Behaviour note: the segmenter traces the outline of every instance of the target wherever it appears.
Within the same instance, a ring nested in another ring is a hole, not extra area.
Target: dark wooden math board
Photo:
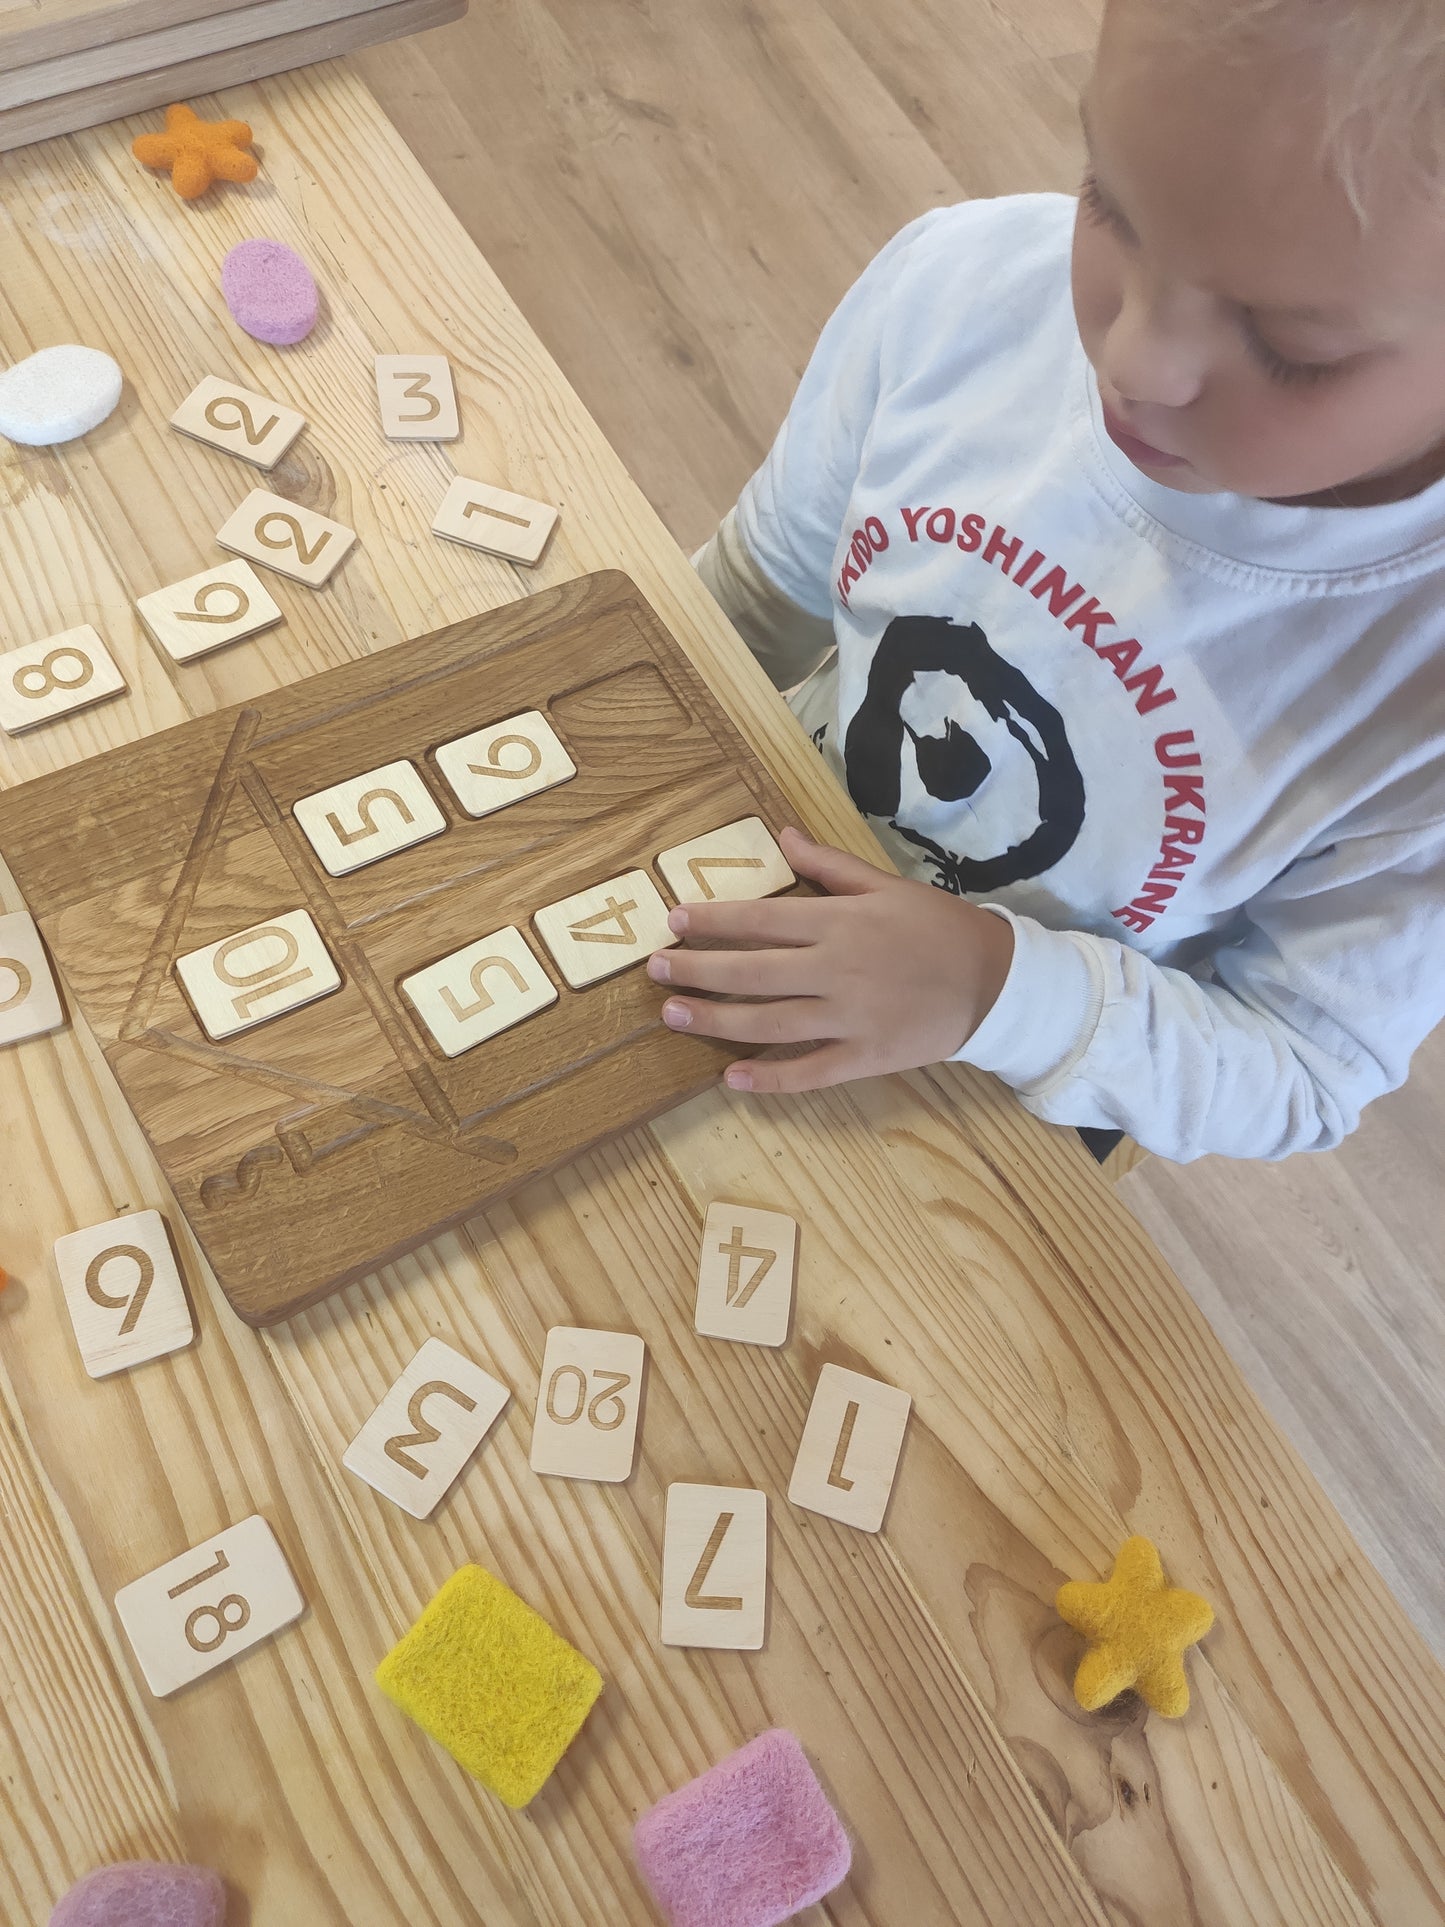
[[[569,988],[531,927],[535,910],[634,868],[647,870],[672,902],[654,861],[660,851],[749,815],[776,831],[796,814],[635,585],[620,572],[589,576],[0,793],[0,845],[78,1008],[93,1030],[234,1310],[250,1324],[271,1324],[401,1254],[524,1182],[709,1086],[738,1048],[668,1030],[659,1019],[664,993],[638,965],[581,991]],[[342,977],[340,990],[218,1043],[207,1037],[177,979],[176,958],[304,905]],[[403,977],[508,924],[523,930],[559,992],[551,1006],[454,1059],[442,1054],[396,987]],[[290,812],[296,799],[404,757],[416,764],[447,821],[445,832],[343,876],[328,876]],[[577,765],[576,777],[478,818],[467,817],[434,763],[438,745],[534,708],[542,710]]]

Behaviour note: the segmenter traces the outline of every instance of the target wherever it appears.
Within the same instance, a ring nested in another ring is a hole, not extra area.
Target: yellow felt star
[[[203,122],[188,105],[176,104],[166,108],[166,133],[141,135],[132,142],[133,155],[145,165],[157,169],[170,168],[173,185],[182,198],[196,199],[217,179],[247,183],[256,177],[259,165],[255,155],[245,151],[252,139],[251,127],[242,121]]]
[[[1181,1716],[1189,1706],[1189,1690],[1182,1653],[1208,1632],[1215,1618],[1210,1604],[1196,1594],[1166,1585],[1160,1555],[1149,1539],[1137,1535],[1124,1542],[1107,1583],[1071,1582],[1060,1587],[1055,1602],[1061,1617],[1090,1641],[1075,1674],[1074,1691],[1080,1706],[1093,1711],[1133,1687],[1153,1710],[1170,1717]]]

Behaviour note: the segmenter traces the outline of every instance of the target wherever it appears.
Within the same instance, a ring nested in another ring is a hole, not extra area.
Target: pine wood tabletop
[[[0,1921],[28,1927],[91,1865],[125,1857],[188,1858],[220,1869],[249,1927],[576,1927],[657,1919],[629,1852],[640,1810],[770,1724],[798,1732],[855,1837],[853,1876],[808,1918],[842,1927],[1437,1923],[1445,1876],[1445,1677],[1160,1258],[1068,1133],[1047,1131],[988,1080],[947,1069],[786,1101],[698,1097],[288,1323],[257,1333],[226,1309],[93,1038],[76,1025],[0,1053],[0,1520]],[[255,128],[261,180],[190,207],[130,159],[128,122],[9,155],[0,174],[0,346],[6,360],[71,339],[113,351],[128,379],[118,413],[67,448],[0,452],[4,647],[93,624],[124,672],[127,694],[0,742],[6,786],[515,599],[601,568],[630,574],[801,812],[865,855],[868,836],[538,342],[358,79],[335,65],[228,92],[209,105]],[[447,1575],[471,1559],[502,1577],[601,1668],[604,1694],[546,1790],[521,1814],[487,1796],[381,1696],[371,1673]],[[324,590],[266,575],[285,623],[183,665],[148,638],[134,599],[224,560],[212,539],[257,474],[166,425],[180,400],[211,373],[301,410],[308,425],[265,485],[357,531],[357,546]],[[306,1602],[301,1618],[170,1698],[153,1698],[111,1608],[117,1591],[254,1514],[273,1529]],[[1068,1687],[1079,1644],[1051,1606],[1060,1580],[1099,1578],[1130,1531],[1157,1541],[1170,1578],[1212,1600],[1218,1624],[1189,1662],[1195,1702],[1183,1721],[1077,1710]],[[50,1257],[58,1236],[150,1208],[171,1223],[200,1333],[194,1345],[95,1382],[85,1373]],[[770,1498],[770,1603],[760,1652],[663,1648],[658,1597],[666,1488],[676,1482],[758,1487]],[[512,1388],[513,1398],[432,1516],[416,1519],[342,1467],[343,1453],[422,1343],[435,1336]],[[608,1485],[539,1478],[527,1461],[546,1332],[559,1325],[634,1331],[648,1344],[649,1377],[632,1478]],[[886,1379],[914,1399],[890,1510],[875,1536],[786,1503],[811,1390],[825,1363]],[[791,1215],[801,1224],[793,1336],[779,1350],[698,1338],[692,1324],[701,1220],[717,1197]],[[255,233],[295,245],[323,284],[323,319],[309,342],[278,354],[238,333],[220,303],[220,256]],[[431,517],[456,472],[562,507],[556,535],[532,571],[432,537]],[[400,350],[447,354],[456,375],[463,435],[443,447],[382,439],[372,357]],[[0,866],[0,915],[23,907]]]

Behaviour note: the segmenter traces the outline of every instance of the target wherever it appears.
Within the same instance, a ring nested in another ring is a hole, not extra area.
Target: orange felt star
[[[247,183],[256,177],[259,164],[254,155],[245,151],[252,139],[251,127],[240,121],[204,122],[185,104],[174,104],[166,108],[166,132],[139,136],[132,143],[133,155],[147,167],[170,170],[173,185],[182,198],[196,199],[217,179]]]
[[[1071,1582],[1060,1587],[1055,1602],[1061,1617],[1090,1641],[1076,1672],[1074,1688],[1079,1705],[1093,1712],[1129,1688],[1135,1688],[1150,1707],[1164,1716],[1178,1717],[1188,1709],[1189,1691],[1182,1653],[1209,1631],[1215,1617],[1209,1603],[1193,1593],[1166,1585],[1160,1555],[1149,1539],[1139,1536],[1128,1539],[1118,1553],[1111,1578],[1103,1583]]]

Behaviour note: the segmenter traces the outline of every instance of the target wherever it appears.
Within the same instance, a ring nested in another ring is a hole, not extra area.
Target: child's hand
[[[760,1046],[816,1041],[818,1048],[796,1058],[733,1065],[725,1077],[732,1089],[773,1092],[801,1091],[948,1059],[969,1038],[997,999],[1012,960],[1013,932],[1007,920],[927,884],[896,877],[837,849],[816,845],[795,830],[785,830],[782,847],[795,872],[824,886],[830,896],[682,905],[669,914],[670,929],[686,938],[773,946],[746,950],[667,949],[648,960],[651,979],[678,987],[762,999],[759,1003],[724,1003],[670,996],[663,1018],[673,1028]]]

